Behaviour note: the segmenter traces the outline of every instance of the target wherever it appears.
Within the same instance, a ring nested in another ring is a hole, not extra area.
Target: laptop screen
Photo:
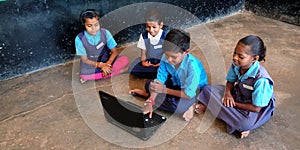
[[[116,97],[106,93],[102,91],[99,91],[101,102],[104,109],[105,113],[107,119],[112,119],[123,125],[125,125],[131,127],[138,127],[143,128],[144,126],[144,122],[143,115],[144,117],[143,111],[139,108],[134,106],[127,102],[122,100],[118,100]]]

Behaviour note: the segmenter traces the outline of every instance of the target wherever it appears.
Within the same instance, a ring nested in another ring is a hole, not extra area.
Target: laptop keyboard
[[[166,118],[162,116],[154,115],[152,115],[152,118],[149,118],[149,114],[145,114],[144,117],[144,122],[145,128],[149,127],[153,127],[161,124]]]

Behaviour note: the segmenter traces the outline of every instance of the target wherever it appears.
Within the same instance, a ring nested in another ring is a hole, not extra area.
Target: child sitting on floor
[[[139,57],[129,66],[129,70],[131,74],[135,75],[137,77],[153,79],[155,78],[157,74],[157,70],[159,66],[161,57],[163,54],[162,46],[166,33],[166,31],[162,30],[163,26],[162,17],[157,11],[153,10],[148,11],[145,16],[146,24],[146,31],[141,34],[139,40],[137,44],[137,47],[141,49],[141,57]]]
[[[190,43],[190,39],[189,34],[181,30],[176,29],[172,29],[166,36],[163,46],[164,54],[162,57],[158,71],[156,80],[148,80],[145,86],[146,91],[135,89],[130,91],[131,94],[136,94],[148,97],[145,104],[144,111],[145,114],[149,113],[150,118],[152,116],[153,108],[157,108],[166,111],[170,112],[174,112],[177,114],[182,114],[184,119],[188,122],[193,116],[194,110],[193,106],[195,102],[197,92],[207,84],[207,76],[203,66],[201,62],[191,54],[189,54]]]
[[[110,77],[121,73],[127,70],[127,66],[129,62],[128,57],[124,56],[119,56],[118,58],[118,53],[116,49],[117,44],[109,31],[103,28],[100,28],[99,13],[94,9],[87,9],[80,14],[80,20],[82,25],[84,26],[85,30],[77,35],[75,39],[76,55],[80,56],[80,78],[81,84],[88,80],[95,80]]]
[[[259,64],[259,61],[265,60],[266,48],[262,40],[257,36],[246,36],[238,41],[233,53],[233,60],[226,78],[227,82],[225,87],[222,85],[211,85],[205,86],[197,98],[200,103],[196,107],[195,111],[198,112],[201,110],[203,111],[207,108],[216,117],[224,121],[227,125],[227,131],[230,135],[235,131],[239,132],[241,138],[247,137],[250,131],[266,123],[272,117],[276,102],[273,90],[273,85],[274,83],[270,76],[264,67]]]

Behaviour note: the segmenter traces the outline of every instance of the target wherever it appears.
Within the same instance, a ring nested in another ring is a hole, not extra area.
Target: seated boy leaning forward
[[[173,112],[176,114],[183,114],[183,118],[188,122],[193,116],[195,99],[197,91],[201,90],[207,83],[207,76],[203,66],[201,62],[191,54],[189,54],[190,40],[189,33],[176,29],[172,29],[166,36],[163,46],[164,55],[162,57],[158,71],[157,78],[153,80],[148,80],[145,85],[145,91],[138,89],[131,90],[130,93],[144,96],[148,98],[144,105],[144,112],[145,114],[149,113],[149,117],[152,117],[153,108],[157,108],[164,111]]]

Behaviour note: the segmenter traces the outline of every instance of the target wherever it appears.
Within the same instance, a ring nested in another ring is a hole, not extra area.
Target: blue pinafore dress
[[[267,122],[273,115],[276,103],[276,100],[273,94],[267,106],[261,108],[260,112],[253,112],[246,110],[233,107],[225,107],[222,103],[222,99],[224,95],[225,87],[222,85],[206,85],[203,89],[199,95],[198,94],[197,100],[205,105],[211,111],[212,115],[224,121],[227,125],[227,132],[231,134],[235,131],[241,132],[251,130],[257,128]],[[271,85],[273,85],[273,81],[263,66],[260,66],[259,70],[255,78],[249,78],[242,82],[238,82],[234,87],[232,91],[232,94],[236,102],[245,103],[252,103],[252,94],[254,85],[257,80],[261,78],[267,78],[270,82]]]
[[[146,55],[146,61],[148,61],[152,63],[153,64],[158,64],[163,54],[162,45],[164,41],[166,34],[166,33],[167,32],[163,31],[159,41],[156,45],[152,45],[150,42],[150,40],[148,37],[148,32],[144,32],[143,31],[142,36],[144,40],[147,52]],[[148,67],[142,66],[141,57],[138,57],[129,67],[129,69],[130,73],[138,77],[145,78],[153,79],[156,78],[157,72],[158,67],[152,67],[154,66]]]
[[[111,53],[111,50],[108,48],[107,43],[106,33],[106,29],[102,28],[100,30],[100,40],[98,44],[94,45],[89,44],[86,37],[84,36],[84,32],[79,33],[78,36],[82,42],[84,47],[85,47],[88,59],[93,61],[102,62],[107,62],[110,57]],[[86,64],[81,61],[80,62],[80,75],[89,75],[99,73],[103,71],[99,68],[95,68],[94,66]],[[116,60],[115,58],[114,62]]]

